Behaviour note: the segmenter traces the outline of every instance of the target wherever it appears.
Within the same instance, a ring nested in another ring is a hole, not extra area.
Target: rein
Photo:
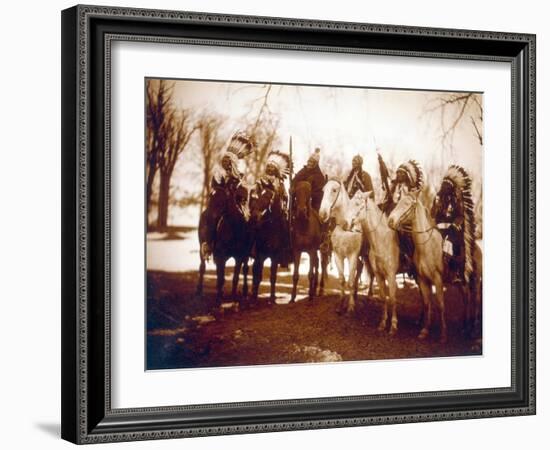
[[[334,207],[338,199],[342,189],[342,183],[338,182],[339,188],[338,192],[336,196],[329,209],[329,215],[331,214]]]
[[[412,226],[406,226],[399,224],[394,230],[413,234],[418,234],[429,233],[428,238],[423,242],[417,244],[419,245],[423,245],[427,243],[431,239],[433,231],[437,226],[431,226],[424,230],[413,230]],[[409,216],[413,212],[413,208],[417,206],[418,201],[416,199],[411,206],[402,216]]]

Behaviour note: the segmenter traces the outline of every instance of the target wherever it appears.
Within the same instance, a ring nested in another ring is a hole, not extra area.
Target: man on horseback
[[[435,198],[432,206],[431,213],[444,239],[443,250],[447,270],[453,283],[460,283],[467,276],[465,264],[466,260],[465,247],[466,241],[472,241],[475,227],[473,221],[473,202],[471,198],[471,181],[465,170],[458,166],[451,166],[443,179],[440,189]],[[471,218],[465,217],[469,211]],[[465,239],[465,231],[469,236]]]
[[[370,196],[374,199],[374,194],[372,182],[370,174],[362,169],[363,159],[359,154],[353,157],[352,162],[352,169],[344,182],[344,186],[350,198],[353,198],[356,192],[371,192]]]
[[[388,216],[404,193],[414,190],[422,190],[424,183],[424,176],[422,168],[418,162],[414,160],[410,160],[397,167],[395,178],[391,182],[390,188],[386,195],[386,199],[384,203],[384,210]],[[401,252],[401,264],[410,274],[414,276],[416,272],[413,262],[414,244],[411,234],[402,230],[398,230],[399,241]]]
[[[204,239],[201,245],[201,253],[205,256],[212,253],[216,239],[216,230],[219,222],[225,213],[230,202],[236,202],[238,207],[242,207],[247,198],[237,195],[238,188],[241,183],[243,175],[239,170],[238,165],[239,161],[252,152],[254,148],[254,144],[248,135],[242,132],[236,132],[232,137],[227,148],[222,154],[220,159],[220,163],[214,170],[214,174],[211,180],[211,192],[208,201],[207,207],[203,214],[205,224],[204,229],[205,234]]]
[[[268,155],[264,174],[261,177],[257,182],[258,187],[262,190],[268,189],[273,192],[280,202],[281,208],[286,216],[288,216],[288,195],[285,188],[284,183],[285,178],[289,175],[290,163],[290,159],[288,155],[279,151],[272,151]]]
[[[318,215],[323,196],[323,188],[326,182],[326,178],[319,167],[320,155],[320,149],[316,148],[314,152],[309,157],[306,164],[296,175],[292,181],[291,185],[294,186],[301,181],[306,181],[310,183],[312,192],[311,195],[312,207]]]

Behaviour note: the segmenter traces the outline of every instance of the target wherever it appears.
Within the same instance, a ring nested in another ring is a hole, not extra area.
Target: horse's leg
[[[201,256],[200,260],[199,273],[199,277],[196,290],[196,295],[198,296],[202,296],[203,290],[203,285],[205,269],[205,259]]]
[[[252,301],[257,301],[259,286],[261,282],[263,270],[264,259],[262,255],[257,255],[254,261],[253,268],[253,278],[252,297]]]
[[[384,331],[387,325],[388,311],[388,298],[387,289],[385,284],[385,280],[383,278],[379,273],[375,273],[376,280],[378,285],[380,296],[383,301],[383,311],[382,316],[380,322],[378,326],[378,331]]]
[[[295,302],[298,280],[299,282],[299,270],[300,258],[301,254],[300,252],[295,250],[293,253],[293,276],[292,278],[293,282],[293,286],[291,296],[290,303],[294,303]]]
[[[225,279],[225,272],[226,258],[222,256],[223,257],[217,257],[216,260],[217,283],[216,288],[216,302],[218,305],[222,303],[223,297],[223,290]]]
[[[394,274],[389,276],[387,280],[388,286],[388,296],[390,303],[391,301],[392,313],[390,332],[390,335],[395,335],[397,331],[398,327],[397,307],[396,296],[396,275]]]
[[[235,299],[237,296],[237,291],[239,278],[241,269],[243,262],[243,261],[241,257],[235,257],[235,264],[232,282],[232,299]]]
[[[315,292],[315,279],[314,281],[315,273],[315,263],[313,253],[312,251],[308,252],[309,262],[308,282],[309,282],[308,296],[310,300],[314,298]]]
[[[271,303],[275,304],[276,298],[276,285],[277,275],[278,265],[279,263],[277,259],[272,257],[271,259],[270,282],[271,284],[270,289],[271,287],[270,296],[270,303]]]
[[[312,255],[313,253],[314,261],[314,280],[312,292],[312,296],[309,297],[313,299],[316,295],[317,289],[317,287],[319,283],[319,256],[317,250],[313,250]]]
[[[358,257],[360,258],[357,258],[356,274],[354,278],[354,282],[353,289],[354,300],[357,301],[358,291],[360,281],[364,266],[362,258]]]
[[[418,339],[424,340],[429,334],[431,323],[432,316],[431,291],[431,285],[422,277],[418,276],[418,283],[423,303],[424,309],[423,317],[424,319],[423,327],[418,335]]]
[[[320,255],[321,273],[319,285],[319,292],[318,294],[321,298],[324,294],[324,289],[326,274],[326,270],[328,263],[328,259],[326,254],[322,251],[320,251]]]
[[[368,258],[367,256],[363,261],[363,264],[369,280],[368,287],[366,295],[367,299],[372,298],[370,297],[374,295],[373,289],[373,285],[375,276],[374,276],[372,267]]]
[[[346,300],[345,291],[345,287],[346,283],[344,275],[344,260],[340,255],[336,254],[335,257],[335,265],[336,263],[338,273],[340,290],[340,303],[337,309],[337,313],[340,313],[344,311],[345,304]]]
[[[352,255],[349,259],[349,271],[348,282],[349,300],[347,308],[347,313],[349,314],[355,312],[355,287],[357,279],[356,277],[357,273],[357,267],[358,255]]]
[[[436,275],[436,279],[434,280],[436,301],[440,312],[441,323],[441,327],[440,342],[445,344],[447,341],[447,329],[445,313],[445,306],[443,288],[442,280],[440,275]]]
[[[471,327],[470,328],[471,322],[471,309],[470,296],[469,287],[470,289],[469,283],[460,283],[457,287],[462,297],[464,309],[463,314],[463,333],[465,337],[469,336]]]
[[[248,295],[248,283],[247,279],[249,267],[249,260],[248,256],[245,256],[243,260],[242,272],[243,274],[243,285],[242,296],[245,300],[246,299]]]
[[[476,274],[473,284],[472,294],[472,300],[474,303],[473,332],[476,333],[481,332],[482,308],[482,291],[481,280],[480,276]]]

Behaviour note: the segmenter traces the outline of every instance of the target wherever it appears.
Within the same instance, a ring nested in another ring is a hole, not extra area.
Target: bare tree
[[[166,144],[168,133],[168,124],[167,117],[172,114],[172,108],[171,103],[174,84],[170,85],[166,80],[148,80],[146,87],[146,151],[147,155],[146,166],[146,192],[147,212],[149,216],[152,200],[153,185],[155,177],[159,167],[159,155]]]
[[[244,120],[249,124],[246,128],[247,133],[255,143],[256,147],[255,151],[247,158],[247,171],[245,176],[253,180],[257,180],[260,176],[265,164],[269,152],[279,145],[278,129],[279,123],[278,117],[271,110],[269,104],[270,98],[273,94],[273,85],[267,84],[260,86],[261,93],[250,102],[250,109],[245,115]],[[285,86],[279,86],[278,91],[280,92]]]
[[[221,129],[224,122],[224,118],[216,114],[205,112],[198,121],[197,126],[199,132],[201,149],[203,176],[203,185],[200,197],[200,212],[206,207],[206,202],[211,191],[211,179],[213,174],[213,170],[217,159],[222,149],[225,140],[221,136]]]
[[[456,130],[463,120],[468,120],[472,126],[474,134],[482,147],[483,143],[483,136],[482,132],[483,118],[483,108],[479,94],[475,93],[442,93],[429,103],[428,112],[439,112],[440,116],[441,132],[441,141],[443,147],[452,149],[454,136]]]
[[[170,183],[175,166],[178,159],[187,146],[193,134],[196,130],[197,126],[192,124],[192,118],[189,110],[172,110],[169,115],[165,118],[166,123],[165,128],[166,133],[164,145],[159,150],[157,161],[160,177],[160,181],[158,203],[158,210],[157,227],[161,230],[167,227],[168,212],[170,196]]]

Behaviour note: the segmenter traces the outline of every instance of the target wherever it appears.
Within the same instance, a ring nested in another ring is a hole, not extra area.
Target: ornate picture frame
[[[77,444],[338,427],[535,414],[535,36],[529,34],[443,29],[352,23],[90,6],[78,6],[62,11],[62,437]],[[112,374],[111,335],[116,324],[111,322],[111,181],[111,45],[118,41],[155,43],[160,45],[184,43],[193,45],[324,52],[402,57],[505,62],[511,66],[511,230],[511,384],[505,387],[367,395],[320,397],[244,402],[120,408],[112,408]]]

